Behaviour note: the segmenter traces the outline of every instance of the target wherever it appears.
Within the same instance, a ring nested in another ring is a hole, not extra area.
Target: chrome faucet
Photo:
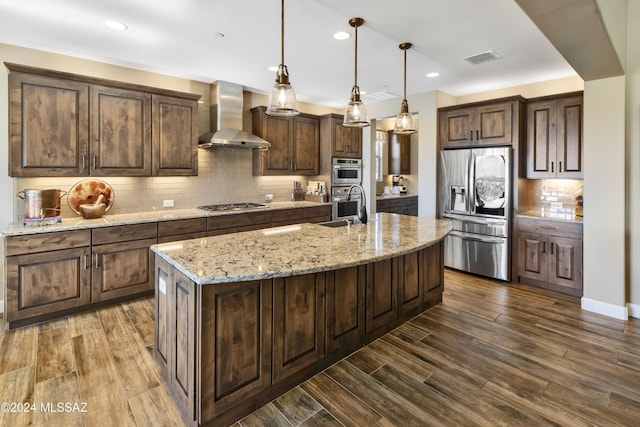
[[[351,192],[353,188],[359,188],[361,192],[362,199],[360,208],[358,212],[358,218],[362,224],[366,224],[368,220],[367,212],[366,207],[366,198],[364,188],[360,185],[350,185],[347,195],[347,201],[351,201]]]

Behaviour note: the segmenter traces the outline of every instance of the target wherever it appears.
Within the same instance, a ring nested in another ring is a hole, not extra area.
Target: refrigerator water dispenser
[[[466,211],[466,191],[465,186],[452,185],[450,188],[450,203],[451,211],[462,211],[462,212]]]

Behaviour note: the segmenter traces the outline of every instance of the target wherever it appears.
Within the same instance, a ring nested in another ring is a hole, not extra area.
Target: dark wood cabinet
[[[46,233],[34,235],[10,236],[5,238],[6,293],[5,298],[5,320],[10,328],[27,324],[31,318],[50,318],[51,313],[82,307],[91,302],[91,265],[90,256],[91,232],[87,230]]]
[[[106,176],[151,176],[151,95],[147,93],[98,85],[91,85],[89,99],[90,110],[89,137],[90,142],[88,155],[82,162],[89,175]]]
[[[164,175],[197,175],[197,95],[182,93],[15,64],[5,63],[9,71],[9,104],[10,128],[9,159],[11,176],[139,176]]]
[[[268,228],[272,226],[273,222],[273,211],[260,211],[258,212],[243,213],[230,215],[212,216],[207,218],[207,236],[226,234],[237,232]]]
[[[407,215],[418,216],[418,196],[403,196],[399,197],[393,197],[376,200],[376,212],[380,212],[395,213]]]
[[[164,176],[197,175],[197,100],[187,99],[153,94],[152,100],[152,131],[153,145],[153,176]]]
[[[449,148],[464,147],[476,145],[504,145],[513,143],[514,134],[517,135],[513,128],[513,121],[515,101],[506,100],[502,102],[495,102],[478,105],[473,105],[462,107],[448,107],[439,109],[439,140],[442,148]]]
[[[362,128],[346,127],[343,126],[344,116],[332,113],[320,117],[320,140],[322,145],[321,150],[324,154],[325,149],[329,154],[327,157],[350,158],[362,158]]]
[[[80,176],[87,173],[89,107],[88,102],[89,86],[85,83],[44,76],[34,75],[13,71],[9,76],[9,172],[11,176]]]
[[[324,205],[312,207],[304,207],[304,214],[305,222],[310,223],[316,223],[328,221],[331,221],[332,215],[332,205]]]
[[[366,342],[372,341],[390,330],[393,326],[398,315],[398,282],[397,278],[398,262],[397,258],[375,262],[367,265],[366,280]]]
[[[198,218],[178,220],[164,221],[158,223],[158,243],[162,243],[174,241],[183,240],[206,237],[207,222],[207,218],[204,217]]]
[[[582,224],[554,222],[519,218],[517,222],[517,265],[518,281],[521,282],[578,296],[582,296]]]
[[[349,352],[362,347],[365,327],[365,289],[366,269],[365,265],[326,272],[326,354],[337,352]]]
[[[583,96],[573,93],[559,97],[548,97],[527,102],[527,178],[560,178],[583,179]]]
[[[271,147],[264,151],[255,150],[253,154],[253,172],[254,176],[271,175],[318,175],[320,151],[319,120],[317,116],[306,114],[301,114],[292,118],[273,117],[266,115],[266,107],[260,106],[251,109],[253,116],[253,132],[264,139],[271,143]]]
[[[411,135],[401,134],[395,134],[391,129],[388,133],[388,173],[393,175],[406,174],[411,174]]]
[[[297,372],[312,365],[325,356],[325,273],[303,275],[273,279],[273,357],[272,380],[274,384],[285,378],[293,375]]]
[[[195,410],[196,400],[196,366],[194,362],[197,339],[197,330],[194,326],[196,313],[196,285],[180,272],[171,268],[169,264],[161,260],[157,260],[155,273],[157,281],[155,304],[156,322],[155,332],[156,342],[155,351],[156,359],[164,376],[168,379],[167,384],[172,396],[176,401],[184,419],[192,422],[196,420],[197,415]]]

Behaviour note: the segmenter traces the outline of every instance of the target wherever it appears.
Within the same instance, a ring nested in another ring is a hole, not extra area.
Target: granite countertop
[[[25,226],[20,223],[11,224],[0,232],[1,236],[11,236],[63,231],[68,231],[113,226],[134,224],[205,217],[237,214],[268,210],[278,210],[294,208],[313,207],[325,205],[331,205],[331,203],[321,203],[305,201],[297,201],[295,202],[276,202],[266,203],[264,207],[249,209],[211,212],[195,208],[191,209],[153,211],[110,215],[109,213],[98,219],[85,219],[80,216],[63,218],[60,223],[50,224],[39,226]]]
[[[152,250],[199,285],[254,280],[304,274],[337,269],[368,263],[409,253],[429,246],[443,239],[451,229],[451,221],[383,213],[379,213],[367,223],[333,228],[312,224],[302,224],[162,244],[151,246]]]
[[[542,219],[566,222],[579,223],[583,223],[583,216],[577,216],[572,213],[560,213],[532,210],[517,214],[518,217],[525,217]]]

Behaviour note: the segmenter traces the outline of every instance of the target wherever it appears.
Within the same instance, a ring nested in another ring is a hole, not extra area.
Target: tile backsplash
[[[57,189],[68,191],[79,181],[95,178],[106,182],[113,187],[115,198],[114,203],[108,214],[132,213],[134,212],[193,208],[199,205],[236,202],[264,202],[266,194],[274,194],[274,201],[291,201],[294,180],[301,181],[303,188],[306,188],[307,177],[296,176],[252,177],[252,150],[227,148],[222,147],[211,150],[198,150],[198,176],[180,177],[115,177],[13,178],[15,194],[24,189]],[[21,222],[24,215],[24,202],[15,196],[13,210],[15,223]],[[61,216],[72,217],[77,215],[68,207],[67,196],[61,198]],[[174,200],[174,208],[163,208],[163,200]]]
[[[575,213],[576,203],[575,197],[579,194],[583,194],[583,180],[554,179],[546,180],[527,180],[527,193],[528,203],[531,210],[553,213],[562,213],[571,214]]]

